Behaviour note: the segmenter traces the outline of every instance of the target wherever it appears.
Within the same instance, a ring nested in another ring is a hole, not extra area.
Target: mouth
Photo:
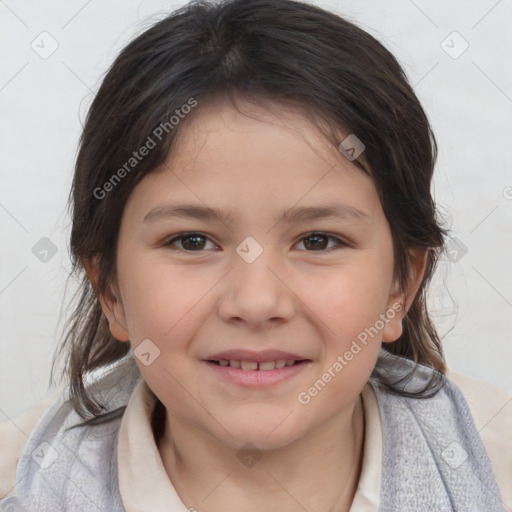
[[[290,359],[291,360],[282,359],[267,361],[253,361],[230,359],[231,360],[222,359],[218,360],[215,359],[211,360],[203,360],[203,362],[209,370],[206,379],[209,379],[211,375],[217,384],[218,382],[226,384],[230,386],[234,385],[248,389],[267,389],[280,383],[291,380],[296,376],[307,370],[313,362],[309,359],[298,360]]]
[[[206,361],[221,367],[227,367],[239,369],[247,371],[269,371],[297,365],[311,360],[308,359],[297,360],[293,359],[279,359],[275,360],[258,362],[257,361],[218,359],[220,360],[208,360]]]

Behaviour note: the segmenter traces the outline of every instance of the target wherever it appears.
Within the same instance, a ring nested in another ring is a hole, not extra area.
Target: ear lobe
[[[395,341],[402,335],[403,331],[402,321],[412,304],[424,277],[430,249],[426,249],[415,249],[410,252],[409,261],[410,269],[408,289],[404,292],[399,291],[399,283],[395,281],[393,291],[389,298],[386,316],[388,320],[383,330],[382,342],[391,343]]]
[[[402,335],[403,329],[402,320],[406,313],[404,309],[404,300],[396,300],[388,302],[388,308],[385,313],[385,325],[382,334],[382,343],[391,343],[397,340]]]
[[[96,255],[92,260],[90,259],[84,259],[82,263],[87,275],[90,282],[94,290],[97,291],[98,289],[97,285],[98,283],[98,263]]]
[[[420,286],[423,280],[430,251],[429,247],[420,249],[411,250],[410,262],[411,269],[410,273],[409,286],[405,299],[405,313],[409,310]]]
[[[129,334],[127,330],[124,309],[121,301],[116,295],[110,285],[107,291],[103,294],[99,292],[98,279],[99,271],[98,260],[95,256],[92,260],[84,260],[83,264],[88,277],[101,305],[104,314],[108,320],[111,333],[113,337],[122,342],[129,341]]]

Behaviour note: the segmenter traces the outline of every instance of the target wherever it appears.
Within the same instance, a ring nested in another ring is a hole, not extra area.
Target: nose
[[[278,324],[290,319],[295,315],[297,299],[292,291],[293,287],[284,269],[284,265],[280,265],[271,255],[271,251],[267,248],[256,260],[249,263],[237,254],[235,255],[232,269],[223,280],[221,291],[219,297],[217,310],[221,319],[228,323],[245,323],[250,328],[255,330],[263,328],[269,324]]]

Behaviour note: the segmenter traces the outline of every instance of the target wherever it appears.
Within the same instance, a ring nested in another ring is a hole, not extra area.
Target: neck
[[[261,458],[253,465],[244,466],[239,460],[240,450],[226,445],[207,432],[195,428],[167,412],[164,433],[157,443],[166,472],[180,498],[186,506],[202,512],[261,511],[295,512],[300,509],[336,512],[348,512],[356,491],[362,464],[364,436],[364,414],[361,400],[359,395],[356,400],[350,404],[339,414],[314,431],[282,448],[260,451]]]

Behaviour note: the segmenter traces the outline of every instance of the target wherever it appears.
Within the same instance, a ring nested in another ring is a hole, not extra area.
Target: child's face
[[[375,364],[382,341],[394,341],[401,333],[402,311],[392,278],[393,256],[391,233],[373,182],[319,135],[310,124],[294,112],[276,118],[264,110],[258,111],[262,121],[244,116],[229,105],[201,105],[181,135],[177,149],[163,171],[147,176],[134,190],[126,206],[120,229],[117,260],[120,301],[113,306],[116,320],[108,314],[112,331],[119,340],[130,340],[134,352],[144,339],[152,340],[138,350],[151,354],[136,362],[147,382],[172,416],[237,448],[249,441],[261,448],[281,446],[304,436],[320,426],[349,413]],[[305,362],[297,373],[271,385],[245,385],[228,377],[226,370],[205,361],[222,351],[237,349],[259,352],[270,349],[292,353]],[[364,218],[346,213],[345,217],[276,221],[282,212],[297,208],[343,205],[363,211]],[[157,215],[145,223],[144,219],[153,209],[183,203],[230,213],[229,219],[197,218]],[[165,244],[172,236],[185,231],[203,233],[206,238],[181,238],[170,246]],[[337,245],[337,240],[307,233],[321,231],[346,241],[348,245]]]

